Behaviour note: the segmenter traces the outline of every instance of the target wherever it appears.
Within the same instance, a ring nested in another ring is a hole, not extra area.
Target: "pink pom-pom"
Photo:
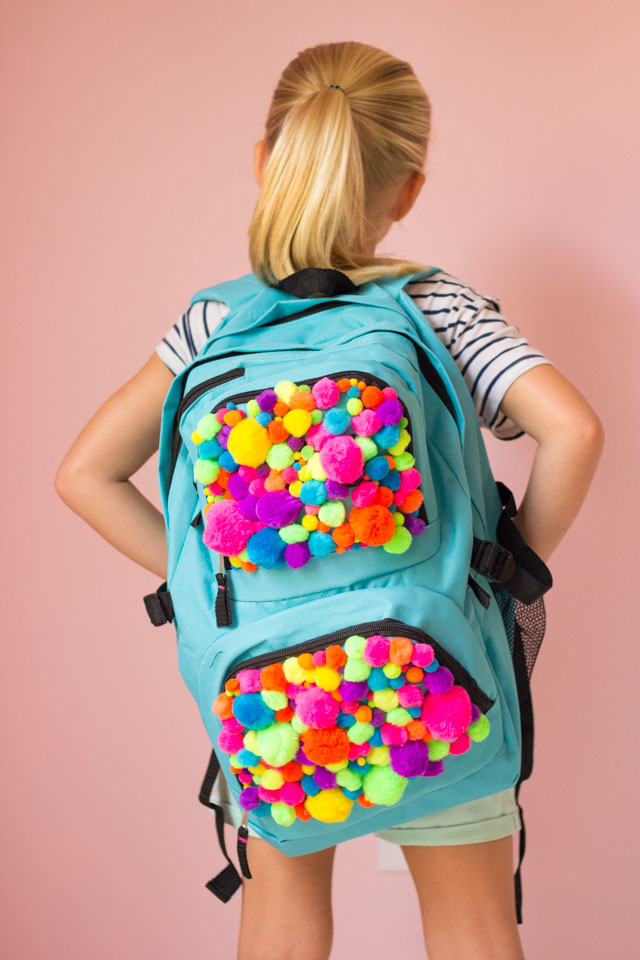
[[[288,484],[295,482],[297,478],[297,471],[292,467],[286,467],[282,472],[282,479]]]
[[[339,435],[331,438],[324,444],[320,452],[320,461],[328,478],[343,483],[351,483],[355,481],[363,474],[363,454],[361,449],[352,437],[344,435]]]
[[[328,377],[324,377],[315,383],[312,387],[311,391],[318,408],[323,409],[327,409],[337,403],[340,397],[340,393],[336,383]]]
[[[249,771],[245,772],[241,771],[238,775],[238,779],[245,784],[249,784],[253,782],[253,775]]]
[[[267,803],[279,802],[279,790],[270,790],[260,786],[258,788],[258,797]]]
[[[299,719],[307,726],[316,729],[324,729],[334,725],[340,708],[338,701],[328,692],[312,685],[311,687],[303,688],[296,699],[295,712]]]
[[[209,488],[210,494],[214,496],[218,496],[224,494],[224,489],[216,482],[212,484],[209,484]]]
[[[351,743],[349,750],[348,757],[349,760],[356,760],[361,757],[366,757],[370,751],[371,747],[370,743],[366,742],[362,744]]]
[[[364,481],[357,486],[352,492],[352,500],[354,505],[358,507],[363,507],[368,506],[375,502],[378,490],[378,485],[372,481]]]
[[[257,476],[256,468],[250,466],[244,465],[240,465],[237,472],[240,478],[246,482],[250,484]]]
[[[387,386],[382,389],[382,392],[386,400],[393,400],[397,399],[398,394],[394,388]]]
[[[299,781],[287,781],[278,790],[280,801],[288,805],[294,806],[305,801],[305,793]]]
[[[229,412],[226,408],[222,408],[215,413],[217,421],[224,425],[224,416]]]
[[[236,676],[239,684],[240,693],[247,693],[258,692],[262,689],[262,685],[260,677],[260,671],[257,669],[246,669],[238,672]]]
[[[233,717],[225,721],[218,736],[218,743],[222,750],[230,754],[236,753],[243,748],[244,744],[243,739],[244,727]]]
[[[313,664],[316,666],[321,666],[326,665],[326,650],[318,650],[313,653],[312,658]]]
[[[265,484],[263,478],[256,477],[255,479],[250,482],[249,489],[249,493],[257,497],[261,497],[265,492]]]
[[[422,705],[424,697],[422,690],[417,684],[410,683],[396,690],[400,706],[406,709],[417,707]]]
[[[387,663],[389,658],[390,640],[380,635],[374,635],[368,638],[363,653],[363,660],[372,667],[382,667]]]
[[[405,727],[389,723],[384,723],[380,729],[383,743],[390,746],[400,746],[407,742],[408,738],[408,733]]]
[[[287,683],[285,688],[285,692],[288,699],[293,700],[297,698],[301,691],[305,689],[304,685],[299,685],[291,683]]]
[[[418,488],[421,481],[421,475],[419,471],[414,468],[409,468],[400,473],[401,482],[399,490],[405,495],[410,492]]]
[[[425,722],[433,736],[444,741],[451,742],[455,740],[465,732],[471,721],[471,701],[468,693],[462,686],[454,684],[447,692],[440,694],[426,693],[420,719]]]
[[[314,425],[308,429],[306,436],[307,443],[313,447],[316,452],[320,451],[325,443],[332,435],[327,431],[322,422]]]
[[[369,436],[375,433],[382,428],[382,424],[373,409],[365,408],[358,414],[352,418],[351,424],[356,434],[363,437]]]
[[[413,652],[411,658],[411,662],[418,667],[424,668],[430,665],[433,661],[435,656],[433,648],[429,644],[421,643],[414,643]]]
[[[394,494],[393,501],[396,506],[401,506],[405,503],[406,496],[399,488]]]
[[[305,504],[305,513],[312,515],[316,515],[319,513],[320,507],[319,505]]]
[[[468,750],[471,743],[470,738],[467,733],[464,733],[450,744],[450,753],[456,755],[462,754]]]
[[[235,556],[244,550],[250,537],[253,533],[253,523],[242,515],[236,502],[229,499],[213,502],[205,514],[205,529],[203,535],[203,542],[213,550],[227,556]]]
[[[340,705],[341,711],[346,714],[355,715],[356,712],[360,705],[359,701],[342,701]]]

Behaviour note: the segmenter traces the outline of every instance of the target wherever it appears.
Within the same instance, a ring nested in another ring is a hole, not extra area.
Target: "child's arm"
[[[500,404],[500,409],[538,443],[528,484],[514,521],[526,543],[546,562],[574,520],[585,498],[600,458],[604,442],[604,429],[600,420],[585,398],[555,367],[546,364],[536,366],[519,376],[507,389]]]
[[[66,504],[111,544],[134,561],[165,580],[168,560],[164,516],[131,482],[130,478],[158,448],[163,403],[174,376],[155,352],[137,373],[106,400],[84,427],[71,446],[58,469],[55,479],[55,489]]]

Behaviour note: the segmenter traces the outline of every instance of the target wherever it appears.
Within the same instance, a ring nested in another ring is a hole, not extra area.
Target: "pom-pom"
[[[305,797],[305,793],[300,783],[296,781],[287,781],[280,787],[279,792],[280,801],[292,807],[304,801]]]
[[[390,469],[389,462],[385,456],[375,456],[367,463],[367,473],[372,481],[380,481],[384,479],[389,472]]]
[[[459,755],[467,751],[470,747],[471,741],[467,733],[464,733],[451,743],[450,748],[450,753],[454,755]]]
[[[202,539],[205,544],[211,549],[226,556],[234,556],[242,552],[246,546],[253,532],[253,523],[243,516],[234,500],[223,499],[211,504],[205,515],[205,528]]]
[[[274,722],[275,712],[267,706],[259,693],[243,693],[236,696],[233,701],[233,714],[239,722],[249,729],[259,730],[268,727]]]
[[[256,669],[243,669],[238,672],[236,676],[239,686],[240,693],[246,693],[259,692],[262,687],[260,676],[260,671]]]
[[[243,789],[238,798],[240,806],[245,810],[249,811],[254,809],[259,805],[260,801],[258,794],[258,788],[254,786],[248,786]]]
[[[400,726],[390,723],[384,723],[380,729],[383,743],[389,746],[400,746],[407,742],[408,738],[408,733],[405,726]]]
[[[331,692],[335,690],[341,685],[342,677],[338,672],[330,667],[324,665],[316,668],[315,673],[315,678],[317,686],[326,691]]]
[[[488,718],[485,714],[481,714],[477,720],[468,727],[467,732],[470,738],[476,742],[480,742],[486,738],[489,732],[490,726]]]
[[[204,485],[214,482],[218,476],[220,471],[220,465],[216,460],[198,459],[194,465],[193,473],[196,481]]]
[[[453,685],[454,679],[452,672],[446,667],[441,665],[433,672],[426,672],[423,678],[427,691],[433,694],[443,694],[450,690]]]
[[[210,441],[217,434],[220,429],[221,425],[214,414],[209,413],[202,417],[197,424],[197,431],[204,441]]]
[[[295,711],[300,720],[310,728],[322,729],[334,726],[339,710],[339,703],[330,693],[315,686],[311,686],[301,691],[295,702]]]
[[[338,527],[344,522],[345,516],[345,505],[340,501],[331,501],[323,504],[320,508],[318,515],[319,521],[331,527]]]
[[[268,389],[260,393],[256,398],[257,403],[261,411],[266,412],[271,412],[278,399],[277,395],[274,390]]]
[[[367,386],[362,393],[362,400],[365,407],[374,409],[384,401],[385,397],[381,390],[376,386]]]
[[[411,659],[414,664],[422,668],[429,666],[434,661],[434,651],[431,645],[423,643],[416,643],[414,645]]]
[[[412,537],[418,536],[425,530],[425,523],[421,518],[408,515],[406,515],[404,519],[404,526],[406,530],[408,530]]]
[[[351,811],[353,801],[345,795],[341,789],[336,787],[328,790],[321,790],[316,796],[308,797],[305,802],[305,807],[312,817],[322,822],[340,822],[345,821]]]
[[[327,498],[327,491],[324,481],[310,479],[303,483],[300,492],[300,499],[304,504],[315,505],[322,505]]]
[[[369,409],[363,409],[360,413],[353,417],[351,424],[354,431],[359,437],[368,437],[376,433],[381,430],[382,425],[375,412]]]
[[[405,553],[411,545],[413,539],[411,534],[405,526],[398,526],[389,541],[383,544],[383,550],[388,553],[396,555]]]
[[[370,506],[361,508],[355,507],[350,511],[349,521],[354,531],[357,540],[368,545],[377,546],[387,543],[394,535],[396,528],[392,515],[386,507],[375,504]]]
[[[352,492],[352,501],[355,507],[365,507],[374,504],[378,490],[378,485],[372,481],[364,481],[357,486]]]
[[[346,499],[349,495],[349,486],[334,480],[327,479],[325,486],[327,500],[335,500]]]
[[[318,767],[313,775],[314,780],[321,789],[328,789],[336,786],[336,775],[322,767]]]
[[[280,767],[294,759],[298,750],[299,742],[298,734],[293,729],[289,723],[276,722],[270,726],[256,731],[256,740],[258,751],[265,762],[272,766]]]
[[[373,692],[373,702],[376,707],[385,711],[385,713],[392,711],[398,706],[398,695],[395,690],[388,688]]]
[[[339,687],[338,691],[341,697],[343,702],[354,702],[364,698],[368,692],[368,686],[366,680],[358,682],[343,680]]]
[[[266,527],[251,536],[247,545],[248,558],[250,562],[268,569],[275,569],[284,565],[284,558],[285,544],[278,534],[278,530]]]
[[[254,419],[250,417],[245,417],[233,426],[228,436],[227,449],[236,463],[256,467],[265,461],[271,442],[267,430]]]
[[[408,683],[401,687],[397,691],[398,701],[403,708],[407,709],[415,707],[421,707],[424,697],[422,690],[416,683]]]
[[[469,726],[471,719],[471,703],[469,695],[462,686],[455,684],[447,692],[440,694],[426,693],[420,718],[426,723],[433,736],[445,741],[452,741],[458,738]]]
[[[342,435],[328,439],[320,451],[320,460],[328,478],[343,483],[353,483],[362,475],[363,465],[363,453],[352,437]]]
[[[321,557],[326,556],[335,551],[336,544],[330,534],[314,530],[309,537],[308,544],[311,554],[315,557]]]
[[[340,395],[336,382],[327,377],[324,377],[316,382],[311,388],[311,392],[315,400],[317,407],[321,409],[327,409],[333,406],[338,402]]]
[[[291,397],[298,389],[295,383],[289,380],[282,380],[275,385],[274,390],[279,400],[288,405]]]
[[[325,428],[323,423],[318,423],[310,428],[307,433],[307,442],[312,446],[315,451],[320,451],[331,436]]]
[[[346,760],[349,754],[350,743],[346,733],[342,728],[336,726],[322,729],[315,729],[311,728],[305,731],[302,736],[304,747],[304,751],[310,762],[321,766]]]
[[[343,675],[345,680],[355,682],[359,682],[367,679],[371,671],[371,667],[362,660],[354,658],[350,658],[347,662],[345,666]]]
[[[402,746],[391,746],[389,750],[390,764],[392,770],[403,777],[411,778],[425,775],[429,760],[428,745],[419,740],[410,740]]]
[[[294,451],[290,448],[286,442],[277,442],[271,446],[266,456],[266,462],[271,469],[282,470],[292,465],[294,461]]]
[[[361,450],[365,462],[369,461],[371,458],[375,457],[378,451],[377,447],[374,441],[371,437],[363,437],[359,436],[355,438],[355,442]]]
[[[400,437],[400,428],[392,425],[388,425],[383,427],[374,434],[373,438],[376,444],[383,449],[388,449],[393,447],[398,441]]]
[[[374,727],[368,722],[361,722],[356,719],[356,723],[350,726],[347,731],[347,735],[350,741],[358,745],[363,744],[370,739],[374,731]]]
[[[277,690],[267,690],[265,689],[260,691],[260,695],[267,706],[274,711],[277,712],[284,709],[288,706],[288,698],[284,692]]]
[[[390,663],[401,666],[410,663],[413,653],[413,644],[407,637],[394,637],[390,639],[389,659]]]
[[[450,747],[449,743],[441,739],[433,739],[428,743],[429,755],[430,760],[441,760],[450,753]]]
[[[286,680],[283,669],[282,664],[276,663],[264,667],[260,672],[260,677],[263,689],[272,690],[284,692],[286,688]]]
[[[302,438],[312,424],[310,413],[304,409],[292,409],[284,416],[283,421],[285,429],[296,438]],[[303,444],[299,444],[301,449]]]
[[[396,399],[390,400],[385,400],[376,407],[376,414],[380,421],[384,425],[398,425],[404,414],[401,403]]]
[[[276,823],[281,826],[289,826],[295,821],[296,817],[294,807],[284,802],[278,801],[271,804],[271,816]]]
[[[299,499],[292,496],[286,489],[273,492],[266,493],[260,499],[257,506],[257,515],[268,527],[279,528],[292,524],[300,513],[301,503]]]
[[[408,779],[400,775],[389,766],[376,766],[363,778],[363,786],[365,798],[371,802],[388,806],[395,804],[400,800],[408,783]]]
[[[297,542],[286,546],[284,555],[287,565],[292,569],[298,569],[302,567],[309,561],[311,554],[308,546],[306,542]]]
[[[241,515],[252,522],[257,520],[257,515],[256,510],[258,499],[259,498],[251,494],[249,494],[238,501],[238,509]]]
[[[443,760],[438,760],[434,761],[430,759],[425,776],[436,776],[442,774],[444,771],[444,764]]]
[[[365,662],[374,667],[381,667],[388,662],[389,657],[390,641],[389,639],[380,635],[372,635],[367,640],[362,654]]]

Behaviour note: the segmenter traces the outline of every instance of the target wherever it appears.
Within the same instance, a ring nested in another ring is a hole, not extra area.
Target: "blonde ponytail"
[[[363,253],[373,225],[371,205],[377,193],[423,170],[429,136],[431,110],[429,100],[410,65],[375,47],[355,42],[316,45],[301,52],[284,70],[275,91],[267,119],[265,137],[268,153],[262,184],[248,232],[250,261],[253,273],[269,286],[304,267],[332,267],[345,273],[358,285],[382,275],[397,276],[428,268],[426,264]]]

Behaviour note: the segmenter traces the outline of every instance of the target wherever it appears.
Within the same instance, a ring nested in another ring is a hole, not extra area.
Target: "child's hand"
[[[602,423],[583,395],[553,366],[546,364],[533,367],[515,380],[506,391],[500,406],[501,410],[539,443],[535,456],[527,488],[514,522],[526,543],[546,562],[573,522],[586,496],[602,452],[604,441],[604,429]]]

